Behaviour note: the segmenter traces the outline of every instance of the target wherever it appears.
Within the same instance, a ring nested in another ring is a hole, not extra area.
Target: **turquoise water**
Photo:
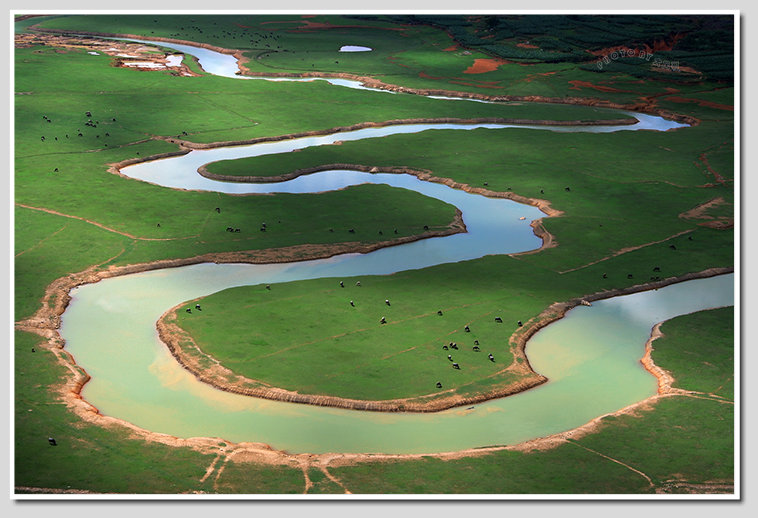
[[[658,290],[596,302],[592,307],[576,307],[566,317],[535,334],[526,351],[535,370],[551,379],[549,383],[520,394],[478,405],[471,409],[455,409],[433,414],[393,414],[351,411],[261,400],[221,392],[199,382],[175,362],[157,336],[154,324],[165,310],[183,301],[235,286],[315,278],[375,275],[537,248],[540,244],[528,223],[542,215],[536,208],[458,191],[443,185],[423,182],[410,175],[360,173],[352,171],[328,171],[274,184],[246,184],[215,182],[196,175],[197,167],[211,161],[285,151],[342,140],[379,137],[395,132],[430,131],[430,125],[405,125],[273,143],[195,151],[183,156],[135,165],[121,170],[130,177],[172,188],[211,190],[228,193],[279,192],[318,192],[371,181],[409,189],[454,204],[462,211],[468,233],[429,239],[364,254],[348,254],[324,260],[272,265],[231,265],[203,264],[118,277],[72,290],[72,302],[62,318],[61,334],[77,362],[92,376],[82,395],[105,414],[124,419],[146,429],[182,437],[209,436],[236,442],[263,442],[290,452],[351,452],[428,453],[518,442],[571,429],[601,415],[621,408],[655,393],[656,380],[638,364],[651,328],[656,322],[700,309],[733,304],[734,277],[730,275],[678,284]],[[605,127],[604,132],[646,127],[662,130],[674,127],[660,118],[635,114],[641,122],[635,126]],[[180,51],[198,53],[197,48],[159,43]],[[593,131],[592,127],[564,128],[537,127],[541,129]],[[450,129],[471,129],[472,125],[438,125]]]

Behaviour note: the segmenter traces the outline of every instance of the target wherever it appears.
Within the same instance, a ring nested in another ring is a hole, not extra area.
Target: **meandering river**
[[[264,442],[275,448],[293,452],[347,452],[426,453],[514,443],[571,429],[656,393],[656,380],[638,364],[651,328],[658,321],[705,308],[733,305],[734,277],[730,275],[675,284],[662,289],[595,302],[592,307],[575,307],[566,317],[537,333],[528,343],[527,353],[535,370],[551,379],[548,383],[527,392],[477,405],[472,409],[459,408],[432,414],[393,414],[334,409],[256,399],[223,392],[199,382],[173,359],[156,335],[155,322],[164,311],[180,302],[234,286],[265,284],[321,277],[363,277],[538,248],[540,243],[528,223],[544,215],[535,208],[507,200],[483,197],[404,175],[359,173],[354,171],[328,171],[274,184],[247,184],[214,182],[196,174],[198,166],[216,160],[281,152],[342,140],[377,137],[400,132],[425,131],[436,125],[405,125],[273,143],[195,151],[183,156],[143,163],[122,169],[127,176],[171,188],[203,189],[228,193],[319,192],[370,181],[410,189],[455,205],[462,211],[467,233],[415,242],[363,254],[348,254],[328,259],[287,264],[202,264],[116,277],[74,289],[60,329],[67,348],[92,377],[83,390],[83,397],[105,414],[118,417],[146,429],[182,437],[218,437],[235,442]],[[604,127],[604,132],[637,129],[649,124],[651,129],[667,129],[679,125],[656,117],[636,115],[642,122],[633,126]],[[158,42],[162,46],[200,56],[209,50]],[[471,125],[443,125],[447,129],[471,129]],[[215,73],[209,63],[200,58],[204,70]],[[591,131],[600,127],[576,127],[571,131]],[[239,78],[227,69],[221,74]],[[536,127],[555,131],[567,128]],[[214,59],[229,57],[215,52]]]

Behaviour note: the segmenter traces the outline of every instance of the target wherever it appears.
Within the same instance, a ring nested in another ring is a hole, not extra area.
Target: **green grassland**
[[[201,316],[180,314],[178,323],[190,332],[203,349],[239,374],[291,390],[361,399],[389,399],[435,393],[435,382],[442,379],[444,389],[454,388],[462,394],[497,388],[515,379],[492,375],[512,358],[507,339],[518,320],[527,321],[554,301],[645,282],[657,276],[667,277],[733,263],[732,232],[699,227],[700,220],[684,220],[678,214],[721,195],[729,205],[734,201],[731,185],[703,187],[708,180],[696,163],[699,153],[730,128],[727,121],[712,121],[693,128],[660,133],[646,131],[605,134],[559,133],[537,130],[477,130],[458,132],[441,130],[307,149],[300,152],[213,163],[208,170],[220,174],[277,175],[330,163],[409,167],[430,170],[434,175],[466,184],[547,199],[564,215],[543,221],[560,245],[536,255],[492,258],[361,281],[368,288],[340,290],[335,279],[280,286],[284,294],[263,292],[260,287],[236,288],[204,299],[203,305],[212,309]],[[466,351],[452,354],[463,370],[451,372],[443,344],[465,340],[461,328],[468,323],[476,330],[498,332],[481,340],[499,359],[494,366],[470,350],[477,336],[465,336]],[[240,314],[261,323],[252,336],[247,325],[232,326],[228,315]],[[439,300],[458,313],[436,316]],[[295,304],[299,311],[297,328],[286,318]],[[511,324],[503,329],[493,323],[494,315]],[[625,247],[642,247],[637,251],[612,257]],[[388,317],[391,326],[376,325],[381,316]],[[421,297],[419,286],[435,286]],[[386,297],[393,301],[389,309],[383,304]],[[346,304],[355,297],[356,308]],[[335,374],[323,377],[325,369]]]
[[[729,81],[734,53],[725,38],[733,29],[730,17],[712,17],[710,25],[696,18],[684,20],[680,17],[606,17],[602,20],[572,20],[568,17],[498,17],[500,27],[490,31],[486,17],[464,19],[456,16],[420,16],[395,20],[392,16],[374,17],[320,15],[306,18],[297,15],[268,17],[236,15],[199,16],[72,15],[41,21],[43,28],[183,39],[243,51],[252,72],[335,73],[370,76],[390,84],[423,89],[428,88],[498,95],[540,95],[550,97],[606,97],[603,92],[569,81],[581,81],[617,89],[613,96],[616,102],[633,102],[643,97],[665,93],[672,85],[683,94],[701,89],[704,81]],[[587,51],[628,44],[632,48],[671,38],[685,30],[686,34],[680,45],[685,49],[678,54],[656,51],[654,57],[704,69],[706,73],[693,78],[691,73],[650,70],[653,60],[627,58],[625,65],[616,60],[599,71],[596,65],[598,58]],[[549,49],[525,49],[515,45],[529,40],[532,30],[559,31],[536,43],[570,51],[556,52]],[[494,58],[505,58],[509,63],[491,72],[465,73],[477,60]],[[371,52],[338,52],[342,45],[359,45],[371,48]],[[309,28],[307,24],[323,24],[322,28]],[[639,81],[640,77],[657,81]]]
[[[636,411],[634,415],[611,416],[604,418],[596,432],[545,451],[535,450],[528,452],[502,451],[482,457],[445,461],[432,458],[409,461],[373,463],[332,469],[332,473],[353,493],[483,493],[566,493],[570,494],[617,493],[687,492],[678,482],[695,485],[731,481],[734,473],[734,409],[732,404],[712,398],[704,399],[677,396],[660,400],[650,409]],[[671,372],[677,381],[676,385],[688,390],[710,390],[733,374],[733,330],[732,307],[701,312],[672,319],[661,326],[665,336],[654,342],[653,360]],[[693,361],[691,355],[714,363],[703,376],[691,376]],[[728,398],[729,389],[724,387],[722,394]],[[709,353],[716,350],[715,358]]]
[[[733,331],[734,308],[725,308],[706,312],[682,316],[665,323],[661,328],[664,338],[654,342],[654,361],[661,367],[676,373],[674,387],[711,394],[730,400],[734,400],[735,352],[733,346],[727,339]]]
[[[15,24],[18,32],[34,27],[162,37],[195,41],[245,51],[252,72],[337,72],[369,76],[400,86],[498,94],[593,98],[622,104],[655,101],[660,108],[699,118],[698,126],[664,133],[648,131],[597,134],[518,130],[437,131],[377,139],[211,166],[226,174],[278,174],[334,162],[419,168],[466,184],[548,200],[565,215],[543,221],[559,245],[534,255],[492,257],[390,276],[361,278],[362,288],[329,279],[227,291],[204,299],[202,318],[183,318],[182,325],[234,370],[251,369],[250,353],[282,359],[276,349],[311,342],[275,371],[262,362],[249,375],[299,390],[374,398],[427,394],[438,379],[467,395],[513,381],[487,377],[512,359],[507,340],[517,320],[528,320],[554,301],[647,281],[657,265],[663,278],[733,263],[734,233],[679,218],[680,213],[720,196],[725,202],[708,211],[714,217],[734,217],[733,112],[695,100],[732,106],[735,96],[724,64],[732,49],[708,55],[724,38],[696,38],[726,30],[722,21],[707,27],[688,21],[637,20],[589,47],[589,26],[578,32],[555,21],[554,48],[580,36],[563,58],[526,29],[514,31],[514,20],[471,19],[454,29],[439,21],[333,16],[314,17],[73,15],[29,19]],[[397,228],[401,236],[419,234],[424,226],[443,227],[453,219],[451,206],[400,189],[367,185],[316,195],[237,196],[170,190],[107,173],[110,163],[180,150],[165,138],[177,137],[199,143],[236,141],[354,124],[423,117],[493,117],[559,120],[616,118],[614,113],[583,106],[524,104],[496,105],[351,90],[323,83],[272,83],[113,68],[109,58],[77,50],[35,46],[15,49],[14,266],[16,320],[30,316],[39,306],[45,287],[58,277],[85,269],[297,245],[382,241],[379,230]],[[653,490],[644,477],[585,448],[617,458],[647,474],[658,488],[677,477],[692,483],[732,478],[732,407],[721,401],[668,397],[640,415],[605,419],[600,432],[547,452],[503,452],[473,459],[374,463],[330,470],[352,493],[643,493]],[[215,456],[143,442],[121,430],[88,425],[65,408],[54,390],[68,374],[39,343],[36,336],[15,332],[15,485],[122,493],[298,493],[304,491],[302,470],[229,462],[221,478],[200,480]],[[633,64],[599,72],[575,50],[665,38],[678,31],[687,33],[683,49],[703,76],[657,74]],[[734,330],[721,327],[722,317],[703,321],[697,329],[722,345],[715,361],[707,348],[660,360],[686,388],[731,397],[728,374]],[[235,304],[246,304],[255,317],[274,322],[298,304],[302,326],[296,331],[273,323],[250,340],[243,327],[222,329],[233,347],[219,350],[214,313]],[[480,362],[468,343],[461,372],[451,370],[440,345],[461,335],[467,322],[482,344],[491,345],[498,363]],[[493,57],[515,61],[484,74],[463,74],[478,59]],[[311,492],[338,493],[344,489],[311,468]],[[324,380],[294,367],[302,358],[335,373]],[[541,57],[514,44],[530,39],[551,55]],[[344,44],[371,46],[371,53],[338,53]],[[304,21],[339,26],[305,33]],[[390,385],[387,381],[388,356],[400,362]],[[666,354],[667,325],[655,351]],[[227,225],[242,228],[241,236],[224,232]],[[46,447],[49,434],[59,439],[58,448]],[[352,226],[363,230],[357,235],[338,232]],[[719,366],[717,374],[702,368],[704,362]],[[271,230],[263,235],[256,229],[264,220]],[[391,325],[378,327],[378,317],[386,315]],[[500,31],[493,42],[485,28]],[[86,126],[89,110],[96,127]],[[344,221],[346,206],[355,219]],[[356,347],[367,353],[356,360]]]
[[[328,469],[353,494],[541,494],[651,493],[657,488],[674,488],[672,480],[700,484],[733,478],[733,407],[721,401],[676,396],[658,401],[653,408],[635,414],[604,418],[597,432],[549,450],[525,452],[503,451],[479,457],[445,461],[430,457],[418,460],[373,462],[345,467]],[[228,462],[221,477],[200,481],[213,456],[143,442],[115,429],[106,429],[79,421],[57,400],[54,389],[66,373],[43,348],[30,352],[40,341],[28,334],[17,332],[15,340],[16,484],[20,486],[88,489],[92,491],[123,493],[177,493],[201,491],[236,494],[301,493],[304,489],[303,473],[298,469],[273,467],[241,462]],[[696,380],[694,386],[684,381],[684,371],[691,369],[689,354],[701,355],[714,348],[727,356],[733,347],[730,309],[701,312],[673,319],[662,326],[666,336],[655,341],[654,360],[671,371],[681,387],[690,390],[711,390]],[[311,469],[308,476],[314,484],[309,493],[341,494],[345,490]],[[718,370],[708,373],[707,378],[715,381],[729,376],[733,368],[730,361],[714,363]],[[639,474],[607,457],[623,462],[650,477],[653,486]],[[56,437],[58,447],[46,447],[47,436]],[[665,349],[674,348],[675,359],[664,359]],[[674,338],[674,329],[679,328],[678,338]]]

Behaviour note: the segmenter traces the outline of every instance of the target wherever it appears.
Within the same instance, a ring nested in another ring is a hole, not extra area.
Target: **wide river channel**
[[[279,142],[196,151],[182,156],[142,163],[122,169],[124,175],[170,188],[195,189],[228,193],[321,192],[362,183],[381,183],[412,190],[454,205],[461,210],[468,232],[446,237],[428,239],[364,254],[347,254],[323,260],[265,265],[207,263],[111,278],[72,290],[72,301],[62,318],[61,334],[74,358],[93,378],[84,386],[83,397],[104,414],[120,418],[148,430],[183,437],[216,437],[235,442],[262,442],[288,452],[429,453],[515,443],[568,430],[655,394],[657,381],[638,363],[654,323],[701,309],[734,305],[734,275],[678,283],[661,289],[594,302],[592,307],[576,307],[563,319],[541,330],[528,342],[527,353],[534,370],[550,378],[548,383],[520,394],[477,405],[430,414],[396,414],[354,411],[271,401],[230,394],[199,382],[179,365],[158,338],[155,323],[165,310],[181,302],[234,286],[265,284],[326,277],[342,279],[376,275],[534,249],[541,245],[528,223],[544,215],[538,209],[508,200],[482,197],[405,175],[328,171],[274,184],[247,184],[216,182],[197,175],[198,166],[217,160],[283,152],[334,142],[437,129],[471,130],[478,125],[402,125]],[[641,122],[632,126],[535,128],[564,131],[619,131],[637,129],[667,130],[681,125],[658,117],[634,114]],[[160,46],[199,56],[205,71],[238,78],[229,68],[220,73],[201,58],[210,50],[159,42]],[[230,58],[213,52],[214,60]],[[490,131],[507,127],[489,124]]]

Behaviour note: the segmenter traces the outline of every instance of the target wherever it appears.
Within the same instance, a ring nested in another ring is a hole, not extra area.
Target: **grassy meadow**
[[[213,164],[208,169],[218,174],[272,176],[330,163],[416,168],[465,184],[549,201],[563,215],[542,220],[559,245],[531,255],[495,256],[387,276],[361,277],[361,289],[347,279],[326,279],[230,289],[202,299],[203,312],[177,316],[203,349],[236,372],[292,390],[364,399],[413,398],[434,392],[437,381],[465,396],[516,382],[515,374],[495,374],[514,361],[509,339],[519,321],[532,319],[554,301],[734,264],[734,147],[733,84],[705,48],[722,44],[726,24],[656,18],[616,24],[595,42],[585,33],[600,34],[588,20],[543,20],[553,37],[538,38],[529,17],[508,20],[325,16],[73,15],[28,18],[15,24],[17,33],[44,29],[137,35],[191,41],[242,51],[251,72],[320,72],[367,76],[408,88],[548,97],[653,106],[699,119],[697,126],[665,132],[635,131],[601,134],[520,130],[429,131]],[[591,106],[536,103],[489,104],[349,89],[321,82],[291,83],[181,76],[113,67],[112,57],[35,43],[14,48],[14,318],[17,322],[34,315],[50,282],[75,272],[227,252],[244,253],[291,246],[381,242],[394,227],[402,238],[449,225],[455,215],[453,206],[401,189],[367,184],[320,194],[245,196],[168,189],[109,173],[112,163],[181,151],[174,138],[202,144],[243,140],[396,119],[493,117],[562,120],[619,118],[617,114]],[[727,309],[674,319],[662,327],[665,337],[655,342],[654,360],[676,377],[675,387],[709,394],[706,398],[668,397],[632,415],[604,418],[597,432],[546,451],[507,451],[449,461],[433,458],[370,463],[327,469],[308,468],[308,487],[302,469],[228,460],[221,448],[216,455],[143,441],[121,427],[100,427],[83,421],[64,406],[58,389],[70,375],[34,333],[14,332],[15,443],[14,483],[18,494],[35,488],[78,489],[106,493],[397,493],[601,493],[706,492],[733,479],[733,370],[734,331]],[[678,51],[684,66],[703,66],[703,74],[663,74],[630,62],[599,72],[592,53],[615,45],[652,43],[684,29],[691,31]],[[461,371],[452,371],[442,344],[458,342]],[[471,73],[470,68],[482,59],[506,60],[490,71]],[[339,53],[340,45],[365,45],[371,53]],[[720,200],[698,216],[683,217],[690,210],[711,200]],[[295,304],[300,314],[299,328],[284,325]],[[203,477],[216,459],[225,468]],[[58,448],[47,447],[47,436],[56,436]],[[250,332],[249,320],[267,323]],[[481,353],[471,350],[474,338],[481,342]],[[245,319],[228,317],[244,307]],[[585,24],[578,38],[573,22]],[[552,46],[570,49],[560,57]]]

